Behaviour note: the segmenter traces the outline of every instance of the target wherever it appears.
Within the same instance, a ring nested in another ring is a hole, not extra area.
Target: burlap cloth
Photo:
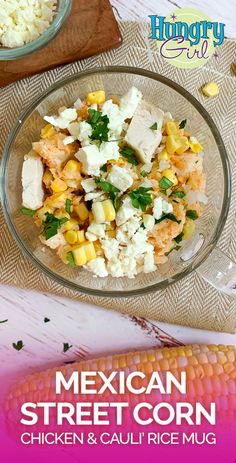
[[[17,116],[23,109],[27,107],[30,101],[53,83],[61,78],[72,74],[78,71],[103,65],[124,65],[137,66],[155,71],[176,81],[194,95],[206,108],[212,116],[221,132],[230,157],[233,175],[233,185],[236,185],[235,152],[236,145],[233,139],[235,132],[235,108],[236,92],[234,88],[236,79],[231,70],[231,66],[235,57],[235,41],[226,40],[219,50],[219,59],[213,57],[203,68],[190,70],[181,70],[167,64],[159,55],[154,43],[149,43],[147,36],[147,26],[140,23],[126,22],[121,24],[124,41],[123,46],[117,50],[110,51],[102,55],[71,64],[37,76],[29,78],[0,90],[0,140],[1,152],[9,131]],[[167,289],[141,297],[123,299],[101,298],[88,296],[66,289],[47,278],[33,267],[21,253],[10,234],[1,211],[0,216],[1,235],[0,256],[0,283],[53,293],[82,301],[89,302],[125,313],[152,319],[206,329],[230,332],[236,332],[236,302],[225,296],[210,286],[195,273]],[[236,261],[236,205],[235,190],[233,190],[233,197],[228,220],[220,241],[220,248]],[[219,97],[214,99],[205,99],[198,90],[202,84],[211,80],[216,80],[219,84],[221,89]],[[9,257],[4,260],[1,255]]]

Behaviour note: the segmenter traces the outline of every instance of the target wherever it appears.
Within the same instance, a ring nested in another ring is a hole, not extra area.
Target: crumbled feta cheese
[[[157,268],[155,264],[154,263],[154,257],[153,252],[149,252],[145,254],[144,261],[144,267],[143,269],[144,273],[149,273],[155,271]]]
[[[44,171],[43,163],[40,157],[32,151],[27,155],[26,155],[23,163],[22,176],[22,187],[23,185],[22,202],[23,206],[30,209],[35,210],[39,209],[43,204],[44,195],[43,184],[42,180]]]
[[[155,220],[153,216],[149,214],[144,214],[143,217],[143,223],[147,231],[148,229],[148,231],[152,230],[155,224]]]
[[[65,239],[63,234],[61,233],[57,233],[56,235],[52,237],[47,240],[45,238],[43,235],[40,235],[40,239],[43,244],[49,247],[54,250],[58,248],[67,244],[66,239]]]
[[[124,119],[130,119],[133,117],[136,110],[139,104],[142,99],[142,94],[135,86],[131,87],[129,91],[123,96],[122,97],[120,101],[120,109],[124,115]]]
[[[169,162],[165,160],[161,160],[159,163],[159,171],[161,172],[165,170],[165,169],[169,169],[170,168],[170,164]]]
[[[97,186],[93,178],[89,178],[84,180],[83,181],[82,179],[81,184],[86,193],[89,193],[95,190],[96,190]]]
[[[132,204],[131,199],[128,197],[124,199],[123,203],[120,208],[119,208],[116,216],[116,220],[117,226],[121,225],[123,224],[133,216],[138,214],[138,209],[134,208]]]
[[[64,145],[68,145],[74,142],[75,141],[75,137],[71,136],[66,136],[68,137],[64,138],[63,143]]]
[[[82,164],[83,168],[83,172],[88,175],[97,176],[99,175],[100,171],[100,167],[105,164],[106,161],[101,153],[99,149],[96,145],[87,145],[89,146],[85,146],[78,151],[75,155],[75,156]]]
[[[152,168],[152,162],[147,162],[149,163],[144,164],[142,168],[142,171],[145,171],[146,173],[150,173]]]
[[[95,241],[99,238],[103,238],[105,237],[105,233],[106,225],[104,224],[99,224],[95,222],[92,222],[87,229],[86,233],[85,234],[86,238],[90,241]]]
[[[44,116],[44,120],[46,121],[52,125],[59,128],[60,129],[66,129],[69,127],[70,123],[76,120],[77,118],[77,113],[75,108],[67,108],[60,112],[59,116]]]
[[[106,162],[111,160],[115,160],[119,159],[120,155],[118,142],[112,141],[110,142],[102,142],[100,146],[100,152],[104,158]]]
[[[91,193],[87,193],[84,198],[86,202],[87,201],[91,201],[96,200],[99,198],[100,200],[102,196],[104,196],[102,192],[89,192]]]
[[[77,137],[79,141],[80,141],[82,146],[86,146],[90,144],[91,143],[91,139],[90,138],[92,134],[92,128],[90,124],[89,124],[85,121],[81,121],[79,124],[79,133]]]
[[[98,257],[89,262],[85,267],[86,268],[91,271],[96,275],[102,278],[107,277],[108,275],[108,273],[105,262],[105,259],[101,257]]]
[[[57,2],[54,0],[39,0],[35,1],[29,0],[1,0],[0,5],[0,45],[5,47],[12,48],[19,47],[36,39],[48,29],[53,19]]]
[[[108,116],[109,120],[108,129],[109,127],[110,133],[110,139],[114,139],[119,137],[121,134],[124,128],[124,120],[125,118],[123,114],[122,114],[118,105],[114,104],[112,100],[111,99],[106,101],[103,105],[102,110],[102,114]]]
[[[160,196],[161,197],[155,198],[154,203],[153,211],[153,215],[156,220],[159,220],[162,216],[164,212],[166,214],[174,212],[173,211],[173,206]]]
[[[109,260],[113,259],[114,260],[118,258],[119,250],[119,242],[114,238],[106,238],[101,241],[102,247],[104,251],[105,255],[105,257]]]
[[[123,168],[116,165],[114,165],[111,170],[107,178],[107,181],[116,187],[122,192],[124,192],[129,188],[131,187],[133,183],[133,179]]]

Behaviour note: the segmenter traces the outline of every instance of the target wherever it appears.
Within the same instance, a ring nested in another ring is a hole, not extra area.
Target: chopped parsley
[[[185,128],[187,121],[187,119],[185,119],[181,121],[179,125],[179,129],[181,129]]]
[[[127,159],[128,162],[133,165],[138,165],[139,162],[138,161],[135,156],[135,152],[131,147],[125,146],[126,147],[122,148],[121,153],[122,156]]]
[[[198,219],[198,215],[196,210],[187,210],[186,212],[186,216],[191,219],[193,220],[197,220]]]
[[[36,213],[36,212],[37,211],[26,208],[22,208],[21,211],[22,214],[24,215],[33,217]]]
[[[101,166],[100,170],[103,172],[107,172],[107,164],[103,164],[105,165]]]
[[[175,242],[178,244],[182,241],[184,234],[182,231],[181,233],[174,238]]]
[[[67,253],[67,262],[70,267],[74,268],[76,265],[74,259],[74,257],[72,251],[71,251]]]
[[[173,213],[167,213],[169,214],[165,214],[159,219],[155,219],[155,222],[156,224],[162,222],[162,221],[167,219],[172,221],[178,223],[178,224],[182,222],[181,221],[180,219],[179,221]]]
[[[158,126],[157,128],[157,122],[153,123],[153,125],[149,128],[152,130],[157,130]]]
[[[175,191],[170,195],[181,199],[186,196],[186,193],[183,191]]]
[[[91,125],[92,129],[91,141],[92,140],[98,140],[101,142],[103,141],[107,142],[108,140],[108,134],[109,130],[108,126],[109,122],[109,119],[107,115],[102,115],[102,112],[89,108],[88,113],[90,118],[86,122]]]
[[[46,323],[50,322],[50,319],[46,317],[44,319],[44,323]]]
[[[112,201],[115,208],[116,210],[118,207],[118,193],[120,193],[120,190],[116,187],[110,183],[101,179],[97,178],[96,177],[95,182],[100,189],[106,193],[108,193],[109,197]]]
[[[15,343],[12,343],[13,348],[18,351],[20,351],[24,346],[23,341],[21,340]]]
[[[152,202],[152,197],[150,193],[150,190],[152,190],[152,188],[139,187],[138,189],[133,191],[129,193],[129,196],[131,199],[133,207],[140,209],[144,212],[146,211],[147,206],[151,204]]]
[[[173,186],[173,182],[172,182],[167,178],[166,177],[162,177],[160,181],[159,182],[160,189],[164,191],[165,193],[166,191],[166,190]]]
[[[144,170],[141,171],[141,176],[144,177],[145,177],[149,174]]]
[[[63,343],[63,352],[66,353],[72,346],[73,345],[69,345],[69,343]]]
[[[68,214],[72,213],[71,212],[71,200],[70,199],[66,199],[66,204],[65,209]]]
[[[46,239],[47,240],[51,238],[56,235],[63,224],[68,221],[68,218],[64,217],[64,218],[57,219],[53,214],[47,212],[45,221],[43,223],[43,232]]]

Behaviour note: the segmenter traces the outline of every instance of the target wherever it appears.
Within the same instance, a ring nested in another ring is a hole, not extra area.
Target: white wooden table
[[[119,352],[161,345],[163,330],[184,343],[202,342],[236,344],[236,335],[217,333],[191,329],[155,322],[137,323],[128,317],[99,308],[45,294],[40,294],[20,289],[16,289],[0,286],[0,321],[7,319],[7,323],[0,323],[0,375],[9,379],[12,375],[25,373],[79,358],[97,356],[101,354]],[[235,37],[234,27],[236,22],[236,15],[235,0],[173,0],[111,0],[116,12],[123,19],[130,19],[137,20],[146,17],[150,14],[168,14],[178,6],[195,7],[204,11],[214,20],[226,23],[226,36]],[[25,348],[19,352],[12,348],[12,342],[23,341]],[[73,346],[65,355],[62,351],[64,341]],[[50,318],[50,322],[44,324],[44,317]]]

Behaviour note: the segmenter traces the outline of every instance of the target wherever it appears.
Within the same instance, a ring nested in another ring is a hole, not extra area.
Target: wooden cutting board
[[[0,86],[5,86],[15,81],[34,74],[39,73],[63,64],[68,63],[100,53],[112,48],[120,47],[122,39],[117,22],[114,16],[112,8],[108,0],[73,0],[72,10],[69,18],[63,28],[50,44],[41,50],[27,57],[18,60],[8,61],[0,61]]]

